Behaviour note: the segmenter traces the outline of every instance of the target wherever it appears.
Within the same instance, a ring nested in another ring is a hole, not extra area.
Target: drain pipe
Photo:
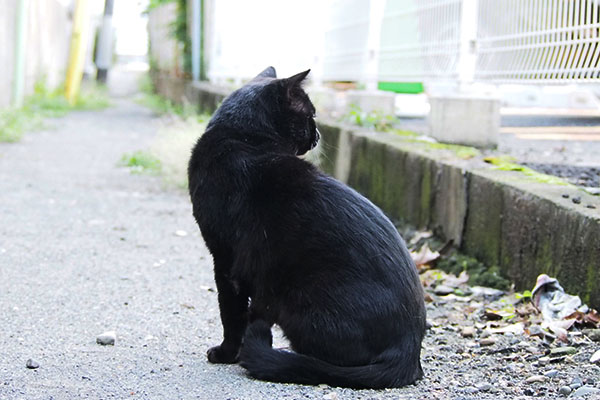
[[[104,14],[98,40],[98,44],[96,58],[97,75],[96,77],[97,81],[103,84],[107,83],[108,70],[111,64],[112,53],[113,31],[112,20],[114,0],[105,0]]]
[[[16,19],[16,30],[15,53],[15,58],[13,75],[12,106],[19,109],[23,104],[24,93],[25,57],[25,52],[26,36],[27,32],[26,27],[26,23],[28,7],[28,0],[19,0],[18,5]]]
[[[202,57],[201,44],[203,39],[202,36],[202,29],[201,18],[202,20],[201,0],[192,0],[191,9],[192,13],[191,46],[192,77],[194,81],[198,81],[201,77],[201,61]]]
[[[65,95],[70,104],[74,104],[80,89],[83,72],[85,53],[86,49],[88,22],[88,0],[77,0],[74,14],[69,55],[69,61],[66,78],[65,87]]]

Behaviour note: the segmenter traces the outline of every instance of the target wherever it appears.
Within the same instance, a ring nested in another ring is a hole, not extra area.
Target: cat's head
[[[274,67],[268,67],[244,86],[228,96],[213,117],[209,126],[217,125],[252,135],[270,135],[276,140],[285,145],[295,154],[300,155],[315,147],[319,139],[319,134],[315,122],[315,107],[302,87],[302,83],[307,76],[310,70],[299,73],[288,78],[278,79]]]

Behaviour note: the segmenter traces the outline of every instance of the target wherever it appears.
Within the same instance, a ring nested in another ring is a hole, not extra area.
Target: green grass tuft
[[[82,86],[82,89],[72,108],[76,110],[99,110],[107,108],[111,105],[107,88],[108,87],[91,82]]]
[[[342,117],[342,120],[349,123],[363,127],[370,128],[380,132],[387,132],[392,130],[397,119],[392,115],[383,114],[382,112],[376,111],[367,112],[362,110],[357,105],[351,105],[348,113]]]
[[[480,155],[480,151],[473,147],[468,146],[451,144],[443,143],[429,143],[429,146],[436,149],[444,149],[452,151],[461,159],[468,159],[476,157]]]
[[[0,142],[16,142],[20,140],[25,132],[43,128],[43,118],[63,116],[72,110],[96,110],[105,108],[110,105],[106,88],[93,84],[83,85],[80,93],[76,100],[74,105],[69,104],[64,95],[64,88],[60,86],[53,90],[49,90],[42,82],[35,84],[33,94],[26,98],[22,107],[18,109],[11,108],[0,111]]]
[[[162,164],[160,160],[149,152],[139,150],[129,154],[124,154],[120,160],[119,165],[130,168],[132,173],[138,173],[159,174],[162,169]]]

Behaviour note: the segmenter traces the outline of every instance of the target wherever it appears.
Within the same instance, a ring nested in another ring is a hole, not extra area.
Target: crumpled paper
[[[544,274],[538,276],[535,287],[532,291],[532,301],[534,305],[542,314],[545,320],[551,321],[554,320],[561,320],[577,311],[588,312],[588,307],[582,304],[581,299],[577,296],[567,294],[556,279]]]
[[[586,305],[582,303],[581,299],[577,296],[567,294],[556,279],[552,278],[545,274],[540,274],[537,279],[535,288],[532,291],[532,302],[536,309],[541,312],[543,319],[542,327],[548,329],[554,333],[560,340],[567,341],[568,334],[567,330],[574,324],[575,319],[564,319],[578,312],[587,313],[589,309]]]

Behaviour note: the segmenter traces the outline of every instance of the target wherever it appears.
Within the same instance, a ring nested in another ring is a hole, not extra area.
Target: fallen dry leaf
[[[410,254],[418,269],[422,269],[420,267],[428,264],[438,259],[440,256],[439,252],[433,251],[429,248],[428,244],[424,244],[418,252],[411,252]]]
[[[565,317],[566,320],[573,319],[575,320],[577,324],[584,325],[584,327],[595,328],[599,326],[600,320],[600,315],[594,308],[586,313],[580,311],[576,311],[569,315]]]
[[[487,328],[486,330],[490,332],[491,333],[498,334],[511,333],[517,335],[522,335],[524,332],[524,324],[521,322],[517,322],[519,323],[512,324],[497,328]]]
[[[433,235],[432,231],[423,231],[419,232],[413,236],[409,243],[409,246],[415,246],[419,241],[423,239],[427,239],[433,236]]]

